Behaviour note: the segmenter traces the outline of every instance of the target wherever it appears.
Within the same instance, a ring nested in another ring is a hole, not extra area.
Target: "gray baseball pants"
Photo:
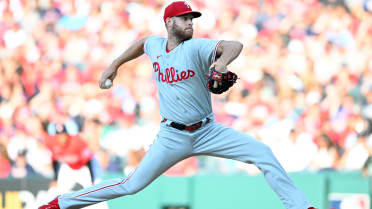
[[[306,209],[310,207],[310,203],[305,196],[294,184],[273,154],[269,147],[250,136],[218,123],[213,120],[192,132],[178,130],[164,123],[161,123],[159,133],[148,151],[134,172],[126,178],[121,178],[102,181],[101,183],[88,187],[76,192],[65,194],[59,196],[59,204],[61,209],[75,209],[80,208],[122,196],[135,194],[144,188],[169,168],[178,162],[191,156],[200,155],[206,155],[232,159],[256,165],[262,172],[267,182],[276,193],[287,209]]]

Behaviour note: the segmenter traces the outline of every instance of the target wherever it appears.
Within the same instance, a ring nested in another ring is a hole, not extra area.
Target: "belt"
[[[170,121],[165,118],[160,122],[168,122],[167,124],[171,125],[170,126],[179,130],[182,130],[193,131],[198,129],[204,124],[202,123],[206,124],[210,122],[212,120],[209,118],[205,118],[205,120],[198,122],[194,124],[188,126],[186,125]]]

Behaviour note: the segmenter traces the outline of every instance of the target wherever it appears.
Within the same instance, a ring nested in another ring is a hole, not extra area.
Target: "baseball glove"
[[[214,66],[210,68],[209,72],[208,83],[208,87],[209,91],[215,94],[221,94],[226,91],[231,87],[233,86],[237,79],[238,78],[236,74],[230,71],[224,72],[220,72],[216,70]],[[215,82],[219,82],[219,84],[215,86]]]

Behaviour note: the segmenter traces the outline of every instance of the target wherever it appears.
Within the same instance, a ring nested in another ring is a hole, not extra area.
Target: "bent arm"
[[[144,45],[147,38],[144,38],[135,42],[125,51],[118,57],[113,61],[110,67],[117,70],[121,65],[142,55],[143,53],[144,55]]]
[[[221,72],[225,72],[227,71],[226,66],[229,64],[238,57],[242,50],[243,46],[243,44],[241,42],[237,41],[221,41],[217,49],[217,55],[215,56],[219,57],[216,62],[215,66],[217,71]]]

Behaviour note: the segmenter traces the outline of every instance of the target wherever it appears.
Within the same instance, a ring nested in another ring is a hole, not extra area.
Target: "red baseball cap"
[[[164,23],[168,17],[180,16],[183,15],[188,14],[192,14],[194,18],[200,17],[202,15],[201,13],[197,11],[193,11],[188,3],[184,1],[175,1],[166,7],[164,13]]]

